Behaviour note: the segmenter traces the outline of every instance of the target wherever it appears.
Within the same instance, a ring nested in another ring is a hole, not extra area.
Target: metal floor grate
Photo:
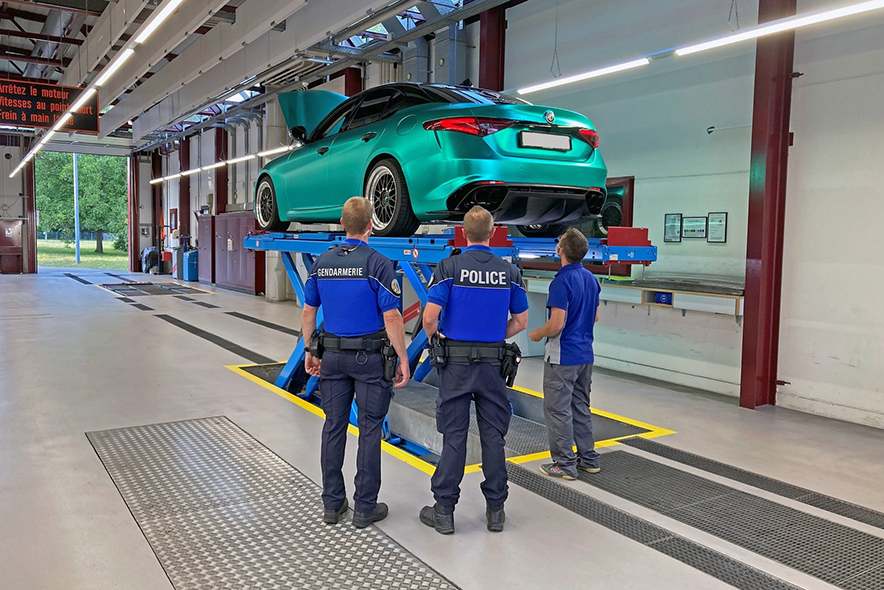
[[[699,570],[717,579],[742,590],[797,590],[798,587],[739,561],[598,500],[530,469],[507,462],[510,483],[523,487],[585,518]]]
[[[138,283],[131,282],[120,284],[101,284],[102,287],[115,293],[122,296],[131,297],[165,295],[197,295],[204,294],[204,292],[184,285],[170,284]]]
[[[839,587],[874,590],[884,589],[884,539],[780,504],[624,451],[616,451],[602,455],[602,472],[593,476],[580,472],[580,480],[630,501],[659,512],[669,517]]]
[[[202,419],[86,433],[176,590],[224,590],[376,588],[395,590],[452,590],[458,588],[373,526],[359,531],[346,522],[337,526],[326,526],[321,519],[320,487],[223,416]]]
[[[620,442],[629,446],[748,485],[873,526],[884,529],[884,513],[854,504],[765,476],[645,439],[632,438]]]

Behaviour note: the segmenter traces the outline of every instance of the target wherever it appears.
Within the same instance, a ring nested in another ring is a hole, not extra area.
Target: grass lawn
[[[96,241],[81,241],[81,260],[80,267],[114,270],[128,270],[128,255],[126,251],[113,250],[113,241],[104,241],[104,254],[98,254],[94,252],[96,245]],[[76,267],[74,244],[66,245],[63,241],[37,239],[37,250],[38,266],[47,267]]]

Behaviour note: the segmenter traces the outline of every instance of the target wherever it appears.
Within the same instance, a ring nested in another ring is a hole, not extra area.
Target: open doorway
[[[37,256],[38,267],[93,268],[112,270],[128,270],[127,163],[124,157],[53,152],[43,151],[36,156]],[[79,213],[79,237],[77,233],[76,214],[77,209]]]

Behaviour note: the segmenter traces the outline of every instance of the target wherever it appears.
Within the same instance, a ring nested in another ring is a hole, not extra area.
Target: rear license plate
[[[519,146],[525,148],[535,148],[562,151],[571,151],[571,137],[566,135],[522,131],[519,136]]]

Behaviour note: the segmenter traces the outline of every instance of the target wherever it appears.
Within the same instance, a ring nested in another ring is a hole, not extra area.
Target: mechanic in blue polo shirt
[[[495,255],[489,246],[494,224],[491,213],[477,205],[465,215],[463,226],[468,246],[461,254],[441,261],[437,266],[429,285],[428,301],[423,318],[423,326],[429,338],[438,332],[443,344],[445,365],[439,368],[439,394],[436,413],[437,429],[443,436],[443,450],[431,482],[435,503],[420,510],[420,521],[443,535],[454,533],[454,510],[460,496],[460,486],[464,473],[470,422],[470,406],[474,400],[482,453],[482,469],[485,476],[481,489],[486,499],[487,530],[501,532],[505,522],[504,505],[508,492],[504,445],[511,414],[501,359],[502,352],[507,350],[505,340],[524,330],[527,325],[528,302],[521,274],[513,264]]]
[[[541,465],[540,469],[546,475],[567,480],[576,480],[578,469],[590,473],[599,473],[599,455],[595,450],[589,406],[593,361],[594,324],[598,319],[600,285],[594,275],[583,266],[582,262],[588,250],[587,239],[578,229],[571,228],[561,236],[556,251],[563,265],[550,285],[547,305],[549,318],[545,325],[529,334],[530,340],[537,342],[547,337],[543,378],[544,410],[551,455],[554,462]]]
[[[342,469],[352,402],[355,394],[359,432],[357,459],[354,527],[364,528],[388,515],[388,505],[377,502],[381,481],[381,448],[382,426],[391,401],[393,383],[385,377],[385,358],[382,353],[388,338],[399,358],[395,376],[395,387],[404,387],[410,376],[402,317],[399,310],[400,288],[391,261],[368,246],[366,242],[372,230],[372,203],[363,197],[353,197],[344,204],[341,221],[348,237],[318,257],[306,282],[302,329],[306,346],[311,347],[318,309],[322,304],[325,322],[320,344],[324,350],[321,360],[307,351],[304,367],[309,374],[319,376],[323,410],[326,417],[322,432],[321,457],[323,488],[324,522],[335,525],[348,508]]]

